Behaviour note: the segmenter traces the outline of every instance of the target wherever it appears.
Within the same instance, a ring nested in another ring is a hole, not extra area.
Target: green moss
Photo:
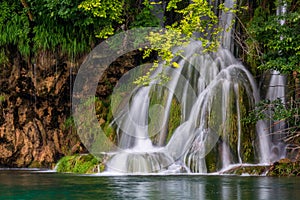
[[[5,96],[4,95],[0,95],[0,103],[4,102],[5,100]]]
[[[231,87],[228,94],[228,102],[226,106],[222,104],[223,91],[221,85],[216,87],[215,93],[211,101],[211,110],[209,110],[208,121],[207,125],[209,129],[215,132],[220,136],[219,141],[214,148],[206,157],[206,161],[209,173],[220,169],[222,161],[221,156],[218,152],[223,148],[220,145],[226,144],[229,148],[231,158],[233,162],[238,162],[239,155],[238,149],[240,149],[240,154],[241,158],[244,163],[255,163],[255,144],[254,142],[256,138],[255,135],[255,125],[246,125],[242,120],[253,107],[253,99],[247,95],[248,91],[243,87],[243,83],[240,83],[238,88]],[[226,113],[224,120],[221,111]]]
[[[150,98],[149,107],[149,112],[148,131],[151,141],[152,139],[153,144],[157,144],[160,140],[161,134],[167,134],[166,131],[165,127],[161,127],[163,126],[162,121],[163,123],[164,109],[166,109],[166,104],[169,93],[169,91],[164,87],[160,85],[156,85],[153,87],[151,87],[150,94],[149,93]],[[165,138],[164,136],[161,137]]]
[[[3,65],[8,64],[9,63],[9,59],[4,50],[5,49],[1,49],[0,52],[0,64]]]
[[[71,116],[67,118],[66,119],[63,125],[62,126],[62,130],[66,130],[70,128],[75,128],[74,118]]]
[[[218,142],[215,147],[206,155],[205,159],[207,166],[207,172],[209,173],[219,171],[217,170],[221,167],[218,166]]]
[[[96,158],[92,155],[91,154],[87,154],[85,155],[80,155],[66,156],[60,159],[57,165],[57,172],[70,173],[77,173],[81,174],[98,172],[98,165],[100,165],[100,171],[103,170],[104,170],[104,165]]]
[[[104,100],[101,100],[97,98],[96,97],[95,105],[96,115],[102,129],[104,133],[110,140],[114,142],[116,139],[116,132],[114,128],[111,124],[114,118],[113,117],[111,106],[111,101],[110,103],[111,97],[108,98]]]
[[[269,170],[270,166],[243,166],[241,165],[228,170],[222,173],[224,174],[228,174],[241,175],[245,174],[258,176],[266,174],[267,171]]]
[[[29,168],[41,168],[42,166],[42,164],[41,163],[37,161],[33,161],[29,166]]]
[[[172,105],[171,105],[169,121],[168,126],[168,133],[167,137],[166,142],[168,142],[172,136],[176,128],[180,125],[182,117],[181,112],[181,106],[179,102],[175,99],[172,100]]]
[[[295,162],[291,162],[291,161],[287,159],[283,159],[276,162],[271,166],[271,167],[267,175],[270,176],[300,176],[300,161]]]
[[[222,173],[225,174],[231,174],[240,175],[244,174],[255,175],[263,175],[280,177],[281,176],[300,176],[300,163],[299,161],[293,162],[288,159],[283,159],[276,162],[269,166],[243,166],[243,165],[232,168]]]
[[[255,149],[256,143],[255,145],[256,137],[256,133],[255,124],[250,125],[245,123],[244,118],[248,115],[249,111],[253,109],[254,104],[254,100],[249,97],[246,92],[244,87],[239,87],[239,96],[238,100],[240,105],[240,115],[241,131],[242,135],[241,140],[241,154],[243,162],[250,163],[255,163],[259,161],[255,159]]]

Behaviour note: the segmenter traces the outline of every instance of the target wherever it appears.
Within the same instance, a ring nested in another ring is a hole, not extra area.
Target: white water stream
[[[232,45],[232,35],[230,25],[233,19],[233,14],[222,14],[222,21],[226,21],[223,37],[223,47],[213,54],[201,54],[200,42],[192,42],[176,60],[180,67],[176,69],[169,67],[165,73],[172,78],[161,87],[154,79],[148,87],[137,87],[126,107],[117,115],[118,125],[117,133],[119,137],[119,151],[115,152],[107,164],[107,171],[123,173],[152,173],[168,171],[175,172],[208,173],[217,172],[236,164],[250,163],[255,164],[263,163],[267,164],[281,157],[271,152],[273,145],[264,121],[259,121],[255,127],[247,127],[241,121],[260,99],[258,89],[252,76],[241,63],[236,60],[229,50]],[[168,127],[171,117],[172,104],[175,100],[180,104],[181,114],[181,123],[171,134]],[[233,0],[226,0],[225,5],[232,8]],[[153,96],[159,100],[154,104],[150,102]],[[150,128],[153,122],[157,122],[155,128]],[[269,91],[269,95],[275,96],[275,92]],[[163,67],[159,66],[158,72]]]

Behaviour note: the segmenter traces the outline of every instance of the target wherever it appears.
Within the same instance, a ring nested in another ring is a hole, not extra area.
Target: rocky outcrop
[[[249,165],[245,164],[237,165],[227,170],[221,172],[220,174],[242,175],[263,176],[274,176],[278,177],[283,176],[300,176],[300,163],[298,160],[294,161],[292,161],[286,158],[277,161],[269,165]]]
[[[50,54],[42,54],[37,60],[36,64],[31,68],[23,61],[18,57],[14,58],[11,63],[1,68],[0,96],[2,96],[0,106],[0,166],[13,167],[51,167],[54,162],[60,157],[73,151],[81,151],[78,138],[76,134],[72,129],[64,127],[64,123],[70,115],[70,90],[72,81],[74,74],[71,70],[76,66],[71,63],[60,61]]]
[[[10,62],[0,67],[0,167],[53,167],[59,158],[65,155],[70,155],[76,153],[82,153],[87,152],[81,143],[74,127],[72,127],[71,113],[71,104],[72,86],[76,76],[76,72],[84,58],[76,59],[70,59],[63,56],[47,52],[42,52],[35,59],[35,64],[29,67],[28,62],[24,61],[18,54],[11,56]],[[100,99],[107,98],[111,93],[115,84],[122,75],[135,66],[140,57],[135,52],[121,57],[113,63],[104,74],[99,83],[97,94]]]

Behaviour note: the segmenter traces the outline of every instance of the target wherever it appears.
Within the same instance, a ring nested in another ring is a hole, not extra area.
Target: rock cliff
[[[84,147],[80,142],[75,129],[67,123],[71,115],[71,105],[72,85],[75,79],[77,71],[85,56],[80,58],[72,59],[45,52],[35,58],[34,64],[29,64],[25,61],[17,54],[12,56],[10,61],[0,68],[0,167],[52,167],[57,160],[64,155],[68,155],[76,153],[81,153],[86,151]],[[136,59],[133,54],[122,57],[112,64],[99,82],[98,92],[97,96],[104,98],[108,97],[119,77],[134,66]]]

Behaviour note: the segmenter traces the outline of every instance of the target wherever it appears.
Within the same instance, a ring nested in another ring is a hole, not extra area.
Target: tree
[[[254,46],[252,47],[261,49],[262,54],[255,54],[250,55],[250,59],[256,59],[260,63],[259,66],[260,69],[270,69],[279,71],[286,74],[290,73],[294,71],[300,73],[300,12],[299,3],[293,4],[286,2],[282,2],[289,10],[285,13],[281,13],[280,15],[272,14],[268,13],[263,7],[258,7],[256,10],[253,18],[248,29],[251,36],[259,46]],[[249,52],[257,52],[255,51],[251,51],[251,48]]]
[[[250,113],[248,120],[254,122],[261,119],[271,119],[276,122],[272,126],[283,121],[286,123],[286,129],[279,131],[283,131],[287,134],[284,141],[290,144],[295,144],[300,145],[300,136],[299,132],[300,120],[299,116],[300,108],[300,88],[299,84],[300,62],[300,2],[288,0],[289,1],[277,1],[275,5],[269,1],[263,1],[261,5],[256,8],[253,17],[249,22],[247,28],[248,37],[246,41],[247,60],[252,68],[257,68],[260,70],[276,70],[283,74],[287,75],[289,80],[289,94],[285,97],[287,101],[284,103],[279,99],[273,101],[265,100],[259,103],[254,111]],[[288,11],[281,13],[276,12],[280,6],[284,6]]]
[[[89,51],[98,38],[103,38],[112,33],[111,27],[118,27],[122,20],[123,10],[123,5],[121,1],[103,1],[96,11],[91,13],[85,11],[91,8],[87,5],[87,1],[92,3],[96,1],[64,0],[60,1],[44,0],[29,0],[13,1],[5,0],[0,3],[2,9],[0,15],[0,61],[7,61],[9,53],[17,51],[25,58],[34,57],[34,54],[40,51],[47,50],[54,52],[61,52],[70,56],[74,57],[78,54]]]
[[[216,51],[220,47],[221,28],[219,25],[219,20],[218,13],[215,12],[215,7],[205,0],[192,0],[187,3],[183,0],[171,0],[167,2],[166,11],[175,13],[180,16],[176,21],[169,25],[166,25],[164,30],[160,32],[151,32],[148,38],[153,48],[147,48],[145,52],[145,57],[149,56],[151,52],[156,51],[159,57],[164,61],[166,66],[180,67],[177,63],[172,60],[181,53],[180,51],[174,52],[173,51],[175,47],[183,47],[190,43],[191,39],[202,42],[201,43],[203,53]],[[150,72],[134,81],[137,84],[148,84],[149,80]],[[235,12],[235,8],[226,8],[224,4],[220,4],[217,9],[221,11],[230,12]],[[161,73],[159,77],[162,80],[169,79]],[[155,69],[158,66],[155,64],[151,70]]]

